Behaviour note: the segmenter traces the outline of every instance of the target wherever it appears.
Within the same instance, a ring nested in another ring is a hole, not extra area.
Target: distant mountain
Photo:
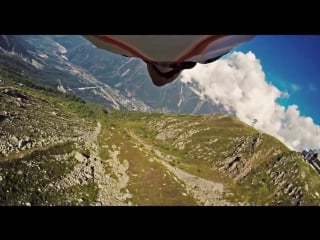
[[[66,37],[60,36],[35,36],[30,35],[26,36],[19,36],[20,40],[24,42],[24,46],[29,50],[25,50],[32,53],[33,59],[31,63],[27,66],[14,56],[12,56],[5,54],[0,55],[0,62],[2,61],[4,65],[12,67],[19,71],[25,71],[32,75],[39,83],[48,84],[62,91],[67,91],[75,93],[87,100],[98,102],[109,108],[120,109],[135,109],[145,111],[150,111],[150,107],[126,93],[122,93],[118,90],[111,87],[107,84],[99,81],[88,71],[72,63],[67,56],[68,49],[55,40],[57,39],[61,41],[72,49],[75,47],[68,42],[68,39],[74,40],[74,37],[70,36]],[[81,47],[84,44],[89,44],[81,37],[76,37],[77,47]]]
[[[303,160],[302,154],[292,151],[272,136],[259,132],[250,126],[226,114],[184,115],[130,111],[107,110],[99,104],[88,103],[69,93],[62,93],[56,89],[39,83],[25,72],[17,72],[0,64],[0,206],[35,206],[78,205],[82,206],[119,205],[170,205],[217,205],[221,206],[232,205],[290,205],[320,205],[320,176],[312,167]]]
[[[34,76],[40,79],[38,80],[63,90],[74,92],[88,100],[97,102],[114,109],[123,109],[149,111],[156,111],[180,113],[190,113],[195,114],[219,112],[223,111],[222,107],[214,104],[210,99],[205,97],[201,98],[193,91],[198,87],[185,84],[179,81],[160,88],[153,85],[150,79],[144,62],[135,58],[128,58],[117,55],[104,50],[98,49],[81,36],[33,36],[30,35],[26,36],[18,36],[20,45],[24,47],[25,51],[32,54],[34,59],[38,64],[34,66],[41,66],[43,77],[39,78],[39,74]]]
[[[21,40],[18,36],[10,35],[0,35],[0,49],[4,51],[16,54],[24,58],[28,58],[29,60],[31,59],[31,55],[27,52],[26,47],[32,47],[30,46],[26,46],[24,45],[25,41]]]

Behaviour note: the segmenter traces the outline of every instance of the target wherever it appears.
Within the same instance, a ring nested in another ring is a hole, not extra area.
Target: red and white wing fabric
[[[147,62],[159,63],[164,62],[178,63],[191,61],[192,62],[204,63],[209,59],[215,58],[225,54],[237,46],[252,39],[254,35],[84,35],[85,38],[90,41],[99,48],[104,49],[119,54],[127,56],[140,58]]]

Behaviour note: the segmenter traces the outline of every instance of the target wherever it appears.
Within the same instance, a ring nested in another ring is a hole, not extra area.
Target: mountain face
[[[0,48],[3,52],[4,51],[16,54],[22,57],[22,58],[26,58],[29,60],[31,59],[31,55],[27,52],[26,48],[28,47],[30,48],[32,46],[24,46],[24,41],[20,39],[19,38],[18,36],[8,35],[0,35]]]
[[[23,72],[14,71],[0,64],[0,205],[50,206],[55,205],[189,205],[320,205],[320,183],[318,173],[303,160],[302,154],[288,150],[283,144],[276,139],[260,132],[233,117],[222,114],[192,115],[183,115],[129,111],[108,110],[100,105],[85,102],[78,97],[38,83],[36,79]]]
[[[109,108],[148,111],[154,111],[197,114],[219,112],[224,111],[221,106],[214,105],[212,101],[208,98],[200,98],[193,90],[196,86],[187,85],[179,81],[176,81],[170,85],[159,88],[154,86],[149,78],[144,61],[134,58],[128,58],[108,52],[104,50],[98,49],[81,36],[11,36],[8,42],[13,39],[19,39],[20,44],[33,59],[33,64],[37,69],[41,69],[34,76],[44,83],[58,88],[63,91],[69,91],[77,94],[88,100],[100,103]],[[7,36],[3,36],[2,39],[7,39]]]

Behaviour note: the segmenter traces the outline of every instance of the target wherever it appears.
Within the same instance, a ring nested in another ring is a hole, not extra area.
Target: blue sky
[[[286,106],[294,104],[298,105],[301,115],[311,117],[316,124],[320,125],[320,116],[318,103],[320,102],[320,97],[319,93],[320,87],[320,35],[258,35],[251,41],[236,48],[237,51],[247,52],[251,50],[260,61],[266,76],[266,80],[270,82],[280,90],[289,93],[289,97],[277,100],[279,104]]]

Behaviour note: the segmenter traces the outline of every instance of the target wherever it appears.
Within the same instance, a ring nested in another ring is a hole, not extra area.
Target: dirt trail
[[[179,180],[183,182],[188,193],[194,196],[199,205],[208,205],[217,206],[234,205],[221,198],[224,192],[224,188],[223,184],[207,180],[197,176],[195,176],[169,164],[170,160],[174,159],[175,157],[168,155],[164,154],[153,146],[147,144],[131,131],[127,130],[130,135],[135,139],[137,143],[141,144],[148,151],[153,151],[157,157],[153,159],[157,161],[167,167],[171,174],[175,175]]]

